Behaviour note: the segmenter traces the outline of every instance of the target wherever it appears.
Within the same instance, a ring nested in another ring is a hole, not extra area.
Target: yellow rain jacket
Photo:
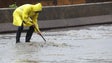
[[[40,32],[38,25],[37,19],[39,14],[40,13],[37,13],[35,12],[42,11],[42,7],[41,3],[39,3],[34,5],[30,4],[25,4],[21,6],[16,9],[15,10],[13,13],[13,25],[17,26],[21,26],[23,23],[23,26],[30,26],[35,25],[38,31],[36,32]]]

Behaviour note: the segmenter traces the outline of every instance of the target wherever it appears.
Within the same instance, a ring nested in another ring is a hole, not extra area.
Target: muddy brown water
[[[111,24],[107,25],[95,25],[91,26],[75,27],[71,28],[57,29],[53,30],[43,31],[43,35],[47,41],[46,44],[40,36],[35,33],[34,33],[30,43],[26,43],[24,42],[26,33],[22,33],[21,42],[21,43],[16,44],[15,41],[15,33],[4,34],[0,34],[0,63],[112,63],[112,29],[112,25]]]

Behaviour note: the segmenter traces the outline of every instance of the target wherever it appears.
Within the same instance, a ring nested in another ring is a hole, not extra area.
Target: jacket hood
[[[42,11],[42,4],[40,3],[36,4],[33,6],[33,11]]]

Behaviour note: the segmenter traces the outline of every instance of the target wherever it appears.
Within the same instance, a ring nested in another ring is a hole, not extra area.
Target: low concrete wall
[[[42,13],[40,14],[39,19],[42,20],[47,20],[62,19],[75,18],[86,17],[95,16],[104,15],[108,15],[112,14],[112,2],[104,2],[100,3],[96,3],[84,4],[71,5],[59,6],[45,7],[44,8]]]
[[[82,4],[73,5],[57,6],[47,6],[43,8],[43,12],[39,14],[39,27],[42,28],[51,28],[64,27],[71,26],[84,25],[88,24],[103,23],[112,22],[112,2],[101,2],[103,3],[98,3]],[[18,29],[16,27],[12,25],[12,11],[13,13],[14,9],[5,8],[1,8],[0,11],[0,32],[15,31]]]

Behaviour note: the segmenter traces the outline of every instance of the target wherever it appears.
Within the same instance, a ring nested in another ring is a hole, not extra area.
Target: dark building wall
[[[22,0],[20,3],[20,0],[15,0],[15,1],[18,7],[19,6],[25,4],[34,4],[38,2],[38,0]]]
[[[12,0],[0,0],[0,8],[5,7],[7,7],[11,4],[15,2]]]
[[[112,0],[86,0],[86,3],[90,3],[101,2],[112,1]]]
[[[44,6],[49,5],[47,6],[56,5],[66,5],[75,4],[88,3],[101,2],[112,1],[112,0],[57,0],[57,3],[55,5],[54,1],[56,0],[0,0],[0,8],[5,8],[10,6],[8,5],[14,4],[16,1],[16,5],[19,6],[25,4],[34,4],[38,2],[39,1],[41,1]]]
[[[16,1],[17,6],[18,6],[25,4],[29,4],[27,3],[32,4],[34,4],[38,2],[38,0],[0,0],[0,8],[9,7],[9,5],[14,4]]]

